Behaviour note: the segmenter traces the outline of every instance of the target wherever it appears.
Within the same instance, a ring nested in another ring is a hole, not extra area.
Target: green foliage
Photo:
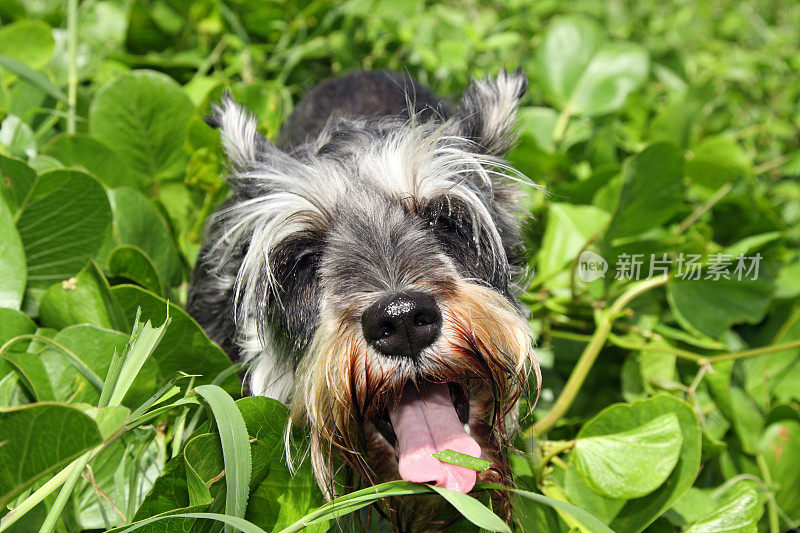
[[[474,527],[498,531],[787,531],[800,525],[800,162],[799,5],[789,2],[592,2],[321,0],[303,3],[252,0],[10,1],[0,5],[0,531],[55,530],[242,531],[359,530],[345,517],[392,495],[447,499]],[[538,405],[523,398],[511,463],[517,488],[478,487],[478,499],[406,481],[385,483],[324,502],[307,460],[304,428],[291,429],[294,471],[285,463],[288,408],[267,398],[241,398],[238,370],[182,308],[206,218],[228,195],[216,133],[201,120],[225,89],[257,115],[261,132],[273,139],[302,91],[324,78],[356,69],[405,70],[444,96],[458,96],[472,77],[495,73],[503,66],[524,69],[532,81],[519,113],[519,142],[508,160],[548,191],[526,190],[524,236],[532,279],[520,297],[528,307],[544,381]],[[483,489],[514,490],[514,517],[507,526],[482,503]]]

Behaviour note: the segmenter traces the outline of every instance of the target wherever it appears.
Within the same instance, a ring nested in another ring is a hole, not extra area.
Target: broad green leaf
[[[448,449],[437,451],[431,455],[441,461],[447,463],[452,464],[481,472],[486,470],[492,466],[491,462],[478,458]]]
[[[538,253],[537,268],[537,276],[543,276],[565,268],[575,259],[590,239],[601,231],[609,221],[609,214],[601,209],[590,205],[577,205],[566,203],[552,203],[548,208],[547,223],[541,247]]]
[[[2,199],[0,199],[0,308],[19,309],[24,293],[26,278],[26,265],[23,245],[14,223],[14,219],[10,209]]]
[[[586,483],[599,493],[610,498],[625,499],[632,499],[641,497],[652,492],[661,485],[672,472],[678,460],[682,444],[682,438],[677,415],[668,413],[635,428],[625,431],[601,436],[578,438],[575,445],[573,456],[578,472]]]
[[[151,292],[164,296],[164,287],[156,267],[144,251],[133,245],[122,244],[114,248],[108,258],[108,265],[109,277],[127,279],[140,285]]]
[[[609,526],[617,533],[639,532],[668,509],[691,487],[698,473],[701,454],[701,433],[697,417],[694,411],[688,404],[673,397],[663,394],[648,399],[628,404],[619,404],[610,406],[586,423],[577,435],[578,439],[601,436],[623,432],[639,427],[666,414],[673,413],[677,418],[682,436],[682,444],[678,460],[670,475],[655,491],[642,497],[626,501],[620,510],[616,512]],[[619,500],[606,499],[604,507],[610,509],[610,504]]]
[[[4,179],[0,181],[0,190],[8,206],[13,212],[17,211],[24,201],[37,178],[36,172],[24,161],[17,158],[0,155],[0,169]]]
[[[4,145],[9,153],[14,156],[21,157],[26,157],[30,160],[37,154],[37,140],[31,127],[20,118],[14,115],[7,115],[0,124],[0,145]]]
[[[194,107],[176,82],[164,74],[143,70],[128,73],[107,84],[97,93],[92,102],[89,115],[89,130],[92,136],[111,146],[119,155],[135,177],[137,183],[149,183],[166,178],[173,178],[182,174],[186,159],[182,148],[188,122]]]
[[[667,291],[669,304],[679,322],[687,329],[696,331],[714,338],[718,338],[733,325],[745,322],[755,324],[762,320],[771,300],[771,284],[761,279],[718,279],[682,279],[675,277],[668,282]]]
[[[558,114],[555,110],[545,107],[523,107],[518,110],[517,118],[520,125],[520,138],[529,137],[537,147],[546,152],[554,152],[556,148],[553,138],[553,133],[558,118]]]
[[[111,223],[111,211],[105,191],[99,183],[87,174],[76,170],[58,169],[43,173],[35,182],[17,216],[17,226],[26,254],[28,274],[28,286],[41,289],[50,286],[53,282],[66,280],[78,273],[103,242]]]
[[[117,432],[122,429],[131,413],[130,409],[122,406],[108,406],[100,408],[94,406],[82,404],[78,404],[77,407],[82,407],[84,412],[94,420],[103,439],[106,440]]]
[[[154,360],[158,363],[160,380],[166,380],[179,371],[198,376],[197,383],[201,384],[210,383],[216,375],[231,366],[228,356],[215,344],[210,340],[197,323],[179,307],[169,303],[169,315],[172,320],[171,327],[167,329],[165,336],[153,355]],[[124,308],[130,322],[136,314],[137,308],[141,308],[142,316],[150,317],[153,322],[159,323],[166,318],[167,301],[138,287],[126,285],[112,287],[112,292]],[[237,393],[242,389],[239,380],[235,375],[225,381],[223,388],[232,393]]]
[[[113,213],[113,221],[112,238],[115,244],[127,244],[139,247],[153,262],[158,269],[162,280],[172,285],[179,285],[181,278],[181,266],[178,254],[167,223],[150,200],[142,194],[131,189],[124,188],[111,190],[108,194]]]
[[[740,481],[730,489],[722,500],[721,505],[712,513],[701,519],[684,531],[688,533],[755,533],[759,530],[757,526],[760,516],[760,508],[758,496],[755,490],[749,486],[746,481]]]
[[[44,148],[42,153],[58,160],[65,166],[83,168],[107,187],[137,187],[141,183],[136,181],[136,177],[129,174],[128,167],[118,155],[101,141],[82,133],[75,134],[62,134],[54,137]]]
[[[29,20],[21,20],[4,26],[0,30],[0,48],[5,56],[22,63],[31,68],[36,69],[44,67],[52,56],[55,44],[50,26],[43,21]]]
[[[130,336],[119,332],[83,324],[66,327],[51,340],[76,356],[92,370],[96,375],[104,378],[107,374],[114,352],[122,353],[128,343]],[[99,391],[88,383],[85,378],[72,367],[67,360],[50,345],[37,355],[44,367],[57,399],[88,403],[96,405],[100,396]],[[147,361],[135,379],[123,402],[127,407],[134,408],[152,393],[158,378],[158,367],[155,361]]]
[[[227,489],[225,510],[228,515],[243,518],[246,513],[252,464],[248,432],[243,418],[233,399],[220,387],[213,385],[203,385],[196,388],[196,392],[207,402],[213,413],[216,426],[219,431],[223,454]],[[226,526],[226,531],[233,532],[232,528]]]
[[[788,515],[794,521],[800,520],[800,478],[797,474],[800,470],[800,423],[796,420],[784,420],[768,426],[760,440],[759,450],[762,455],[773,482],[776,486],[775,498],[777,503]]]
[[[686,162],[686,176],[694,182],[709,188],[716,189],[729,182],[741,176],[752,168],[752,161],[746,153],[732,137],[720,135],[706,138],[696,146],[692,148],[690,156]]]
[[[650,146],[640,153],[628,159],[623,168],[621,187],[614,212],[607,233],[607,239],[637,235],[663,224],[673,217],[681,207],[684,189],[683,182],[683,159],[678,149],[671,144],[659,143]]]
[[[322,505],[324,501],[311,469],[310,461],[306,458],[291,471],[287,465],[284,444],[284,435],[290,412],[284,404],[272,399],[261,397],[249,397],[236,401],[252,438],[258,437],[251,447],[253,455],[253,481],[246,518],[252,522],[269,531],[280,530],[295,522],[310,510]],[[295,434],[292,440],[302,444],[291,451],[296,464],[303,456],[302,446],[306,441],[302,435]],[[326,522],[305,529],[309,531],[327,531]],[[266,453],[266,464],[261,463]],[[298,428],[298,433],[306,428]]]
[[[20,335],[33,334],[36,330],[36,324],[28,316],[21,312],[13,309],[5,308],[0,308],[0,347],[4,345],[9,340]]]
[[[602,37],[603,33],[598,24],[591,20],[576,16],[564,16],[551,23],[537,52],[536,63],[541,82],[547,94],[563,109],[570,114],[595,116],[617,110],[624,104],[628,94],[643,82],[648,72],[648,55],[641,47],[632,43],[606,43]]]
[[[466,494],[433,485],[429,485],[431,489],[440,495],[458,510],[461,515],[468,519],[472,523],[484,529],[491,531],[512,533],[510,529],[506,523],[480,502],[474,498]]]
[[[90,263],[73,278],[53,285],[45,292],[41,300],[39,310],[40,320],[43,325],[57,329],[61,329],[73,324],[86,323],[103,328],[124,331],[128,329],[128,322],[120,305],[112,294],[107,281],[94,263]]]
[[[16,407],[0,407],[0,501],[0,506],[4,506],[17,494],[39,479],[66,465],[84,452],[100,444],[102,439],[95,422],[78,408],[64,404],[50,403],[39,403]]]

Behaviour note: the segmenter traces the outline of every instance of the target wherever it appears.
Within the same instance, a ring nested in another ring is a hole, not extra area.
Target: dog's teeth
[[[464,425],[464,429],[467,434],[471,436],[471,431],[468,423],[465,423]]]

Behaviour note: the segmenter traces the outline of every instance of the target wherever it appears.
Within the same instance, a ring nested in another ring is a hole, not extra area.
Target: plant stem
[[[732,188],[732,183],[727,183],[719,189],[704,203],[692,212],[680,225],[678,229],[678,234],[680,235],[690,227],[704,214],[708,211],[725,196],[729,193]]]
[[[543,434],[550,430],[561,417],[568,411],[606,341],[611,330],[613,323],[629,302],[641,294],[659,286],[666,284],[668,277],[650,279],[634,284],[615,301],[609,309],[600,315],[596,330],[579,359],[563,390],[549,412],[527,432],[526,437]]]
[[[73,469],[84,458],[82,457],[72,462],[49,480],[41,487],[28,497],[18,506],[12,509],[4,516],[0,520],[0,532],[4,531],[46,498],[66,481]],[[92,458],[101,452],[106,447],[106,443],[103,443],[87,454]]]
[[[776,502],[775,502],[774,498],[769,498],[767,503],[768,505],[768,520],[770,533],[780,533],[780,526]],[[765,484],[770,492],[770,494],[774,496],[772,492],[772,482],[769,470],[762,454],[756,454],[756,461]]]
[[[78,12],[78,0],[68,0],[67,13],[68,53],[69,57],[68,74],[68,96],[67,133],[74,134],[76,130],[77,84],[78,86],[77,67],[77,34]]]
[[[93,452],[86,453],[69,466],[69,473],[64,484],[38,533],[50,533],[54,530],[63,511],[71,495],[78,480],[91,457]]]
[[[571,115],[571,111],[568,104],[558,116],[556,123],[554,127],[552,138],[557,143],[561,141],[563,137]]]
[[[762,347],[743,351],[705,358],[706,359],[697,362],[701,364],[708,363],[713,364],[719,362],[742,359],[800,347],[800,339],[776,345]]]

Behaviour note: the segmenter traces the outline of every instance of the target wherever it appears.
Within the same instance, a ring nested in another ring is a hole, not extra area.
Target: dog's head
[[[291,401],[294,421],[310,425],[312,463],[320,487],[330,496],[334,491],[336,457],[360,477],[348,481],[374,483],[400,477],[468,492],[476,482],[476,472],[437,461],[430,454],[445,448],[490,460],[495,467],[479,475],[481,480],[508,481],[508,469],[501,450],[516,422],[516,406],[532,369],[539,378],[528,327],[515,297],[520,265],[520,236],[515,212],[518,182],[530,183],[501,159],[513,142],[515,111],[528,83],[520,71],[471,83],[452,118],[425,122],[390,117],[334,119],[318,136],[289,154],[279,150],[257,133],[255,119],[227,97],[215,114],[231,166],[234,200],[215,215],[219,234],[212,250],[221,266],[235,256],[240,263],[234,284],[235,304],[243,351],[252,364],[247,381],[252,392]]]

